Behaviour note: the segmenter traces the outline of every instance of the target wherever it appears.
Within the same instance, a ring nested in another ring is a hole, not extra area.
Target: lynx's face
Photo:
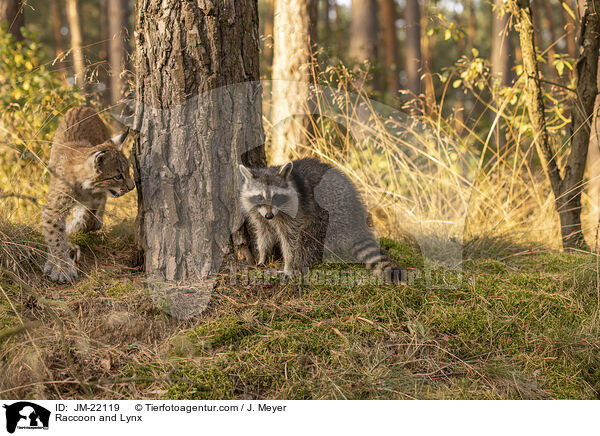
[[[291,161],[280,167],[262,168],[250,169],[242,165],[238,166],[243,179],[243,185],[241,191],[240,198],[242,207],[246,213],[254,210],[267,220],[271,220],[277,217],[279,213],[284,213],[293,218],[296,216],[298,209],[298,194],[290,180],[290,175],[293,163]]]
[[[132,190],[135,186],[130,174],[130,163],[121,150],[111,139],[103,144],[95,148],[88,158],[88,165],[85,166],[91,170],[91,176],[87,178],[82,184],[83,189],[91,191],[94,193],[105,193],[113,197],[119,197]]]

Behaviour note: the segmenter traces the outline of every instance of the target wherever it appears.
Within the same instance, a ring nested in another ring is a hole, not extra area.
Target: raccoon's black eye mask
[[[255,204],[262,204],[264,201],[264,197],[261,195],[255,195],[251,197],[250,196],[250,201]]]
[[[281,194],[274,194],[272,198],[272,201],[273,205],[278,206],[278,207],[286,203],[286,196]]]

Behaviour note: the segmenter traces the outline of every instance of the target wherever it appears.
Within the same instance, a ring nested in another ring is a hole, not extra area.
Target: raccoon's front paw
[[[50,280],[61,283],[71,282],[78,278],[78,273],[75,266],[75,259],[61,260],[52,260],[48,259],[44,267],[44,274],[50,278]]]

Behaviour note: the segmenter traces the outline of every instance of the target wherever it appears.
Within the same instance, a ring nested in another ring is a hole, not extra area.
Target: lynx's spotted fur
[[[129,170],[130,164],[120,148],[127,136],[127,131],[111,139],[106,126],[95,111],[89,107],[82,106],[70,109],[64,116],[55,134],[50,156],[49,167],[51,177],[48,198],[42,212],[42,225],[45,238],[49,250],[44,272],[53,281],[66,282],[77,278],[76,262],[79,256],[79,248],[68,243],[67,234],[82,231],[87,232],[101,229],[107,194],[117,198],[135,188]],[[73,208],[73,219],[66,225],[66,217]]]

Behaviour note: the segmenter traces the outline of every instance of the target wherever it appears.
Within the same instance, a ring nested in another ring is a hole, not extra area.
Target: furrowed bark
[[[144,250],[145,265],[148,276],[170,282],[187,283],[204,280],[224,267],[223,263],[231,252],[232,235],[237,233],[243,220],[238,204],[238,164],[265,166],[259,78],[259,42],[257,0],[216,2],[141,0],[137,7],[136,43],[136,118],[134,125],[141,132],[134,145],[134,164],[140,211],[137,222],[139,247]]]

